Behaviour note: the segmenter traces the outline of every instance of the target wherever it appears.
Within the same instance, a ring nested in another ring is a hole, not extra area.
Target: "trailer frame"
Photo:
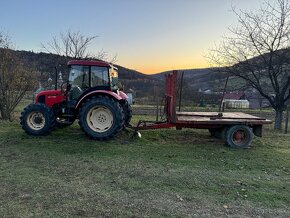
[[[250,146],[254,135],[262,137],[263,124],[271,124],[273,121],[240,112],[176,112],[176,84],[178,72],[174,70],[172,73],[166,74],[165,83],[165,97],[164,112],[166,116],[166,120],[164,122],[160,121],[150,121],[140,120],[136,126],[132,128],[136,131],[153,129],[170,128],[174,127],[179,130],[185,128],[208,129],[212,136],[224,140],[226,144],[236,148],[246,148]]]

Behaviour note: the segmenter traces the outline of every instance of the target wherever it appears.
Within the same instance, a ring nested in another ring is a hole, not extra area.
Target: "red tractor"
[[[69,78],[68,82],[62,84],[61,90],[52,90],[42,91],[37,94],[35,102],[27,106],[21,114],[21,125],[27,134],[37,136],[47,134],[57,126],[63,126],[72,124],[77,119],[79,119],[79,124],[81,128],[91,139],[104,140],[112,137],[127,125],[129,125],[132,114],[130,106],[127,100],[127,95],[118,89],[118,75],[117,68],[110,64],[102,61],[92,61],[74,60],[68,62],[69,72]]]

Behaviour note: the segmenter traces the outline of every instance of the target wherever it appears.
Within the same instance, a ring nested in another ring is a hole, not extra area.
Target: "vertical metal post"
[[[181,106],[182,96],[183,86],[183,82],[184,70],[181,75],[180,91],[179,95],[180,93],[179,98],[179,113],[181,110]]]
[[[156,121],[159,121],[159,104],[157,99],[156,115]]]
[[[154,98],[156,105],[156,121],[160,120],[159,119],[159,106],[158,99],[157,88],[158,87],[154,86]]]
[[[229,77],[229,74],[226,79],[226,81],[224,87],[222,96],[219,108],[219,113],[220,113],[224,110],[223,105],[224,96],[226,91],[227,86]]]
[[[171,88],[172,98],[172,120],[170,121],[175,122],[176,122],[176,79],[178,75],[178,71],[176,70],[174,70],[172,76],[171,81],[172,79],[171,84],[171,86],[170,90]]]

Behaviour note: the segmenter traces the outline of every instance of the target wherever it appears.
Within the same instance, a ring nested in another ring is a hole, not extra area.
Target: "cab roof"
[[[72,60],[68,62],[68,65],[76,65],[91,66],[95,66],[108,67],[112,67],[112,65],[110,65],[110,64],[103,61],[97,61],[81,60]]]

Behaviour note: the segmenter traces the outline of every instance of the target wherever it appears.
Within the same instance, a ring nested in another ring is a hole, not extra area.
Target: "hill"
[[[17,59],[24,64],[27,68],[36,70],[39,74],[39,78],[40,82],[44,83],[50,78],[55,78],[55,68],[57,65],[58,71],[62,72],[64,79],[67,79],[68,73],[67,66],[67,62],[71,59],[66,57],[54,54],[48,53],[37,53],[29,51],[16,51],[12,50],[12,54]],[[143,93],[148,93],[147,89],[148,90],[153,89],[154,85],[159,85],[161,82],[150,76],[134,70],[129,69],[119,65],[115,65],[118,69],[119,73],[119,78],[124,87],[126,92],[132,91],[139,94],[139,95]]]
[[[222,88],[220,87],[221,83],[219,82],[223,81],[226,77],[226,75],[222,73],[216,68],[204,68],[202,69],[181,69],[177,71],[181,72],[179,73],[184,72],[184,76],[183,76],[185,84],[193,90],[203,90],[201,91],[207,90],[218,91]],[[165,74],[172,72],[170,71],[167,71],[156,74],[155,74],[151,76],[159,80],[163,80]]]
[[[155,97],[158,92],[161,97],[163,95],[165,74],[172,71],[167,71],[152,75],[147,75],[135,70],[132,70],[120,65],[116,65],[119,71],[119,78],[124,88],[125,92],[133,92],[134,98],[145,99],[145,102],[151,102]],[[57,65],[58,71],[62,72],[64,81],[65,79],[66,81],[68,73],[67,68],[67,63],[70,59],[66,57],[48,53],[37,53],[30,51],[12,51],[13,55],[18,59],[26,66],[35,70],[39,73],[39,81],[43,83],[47,82],[48,78],[55,78],[55,68]],[[207,68],[203,69],[193,69],[179,70],[179,72],[184,72],[184,91],[192,95],[186,95],[188,99],[193,99],[194,93],[207,90],[214,91],[220,91],[222,88],[225,75],[219,72],[214,68]]]

